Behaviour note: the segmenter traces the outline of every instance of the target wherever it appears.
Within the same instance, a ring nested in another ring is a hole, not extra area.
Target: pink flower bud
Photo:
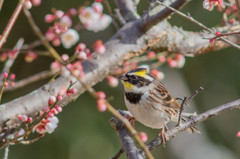
[[[113,87],[117,87],[118,85],[118,79],[112,76],[108,76],[107,78],[109,86]]]
[[[4,87],[7,87],[8,86],[8,82],[4,82]]]
[[[150,74],[156,78],[156,79],[161,80],[164,78],[164,74],[161,72],[155,69],[152,69],[150,72]]]
[[[165,56],[161,55],[158,56],[158,60],[160,63],[164,63],[166,60]]]
[[[238,132],[237,132],[236,136],[239,137],[240,137],[240,131]]]
[[[59,95],[58,94],[57,99],[58,101],[62,101],[63,100],[63,96]]]
[[[82,52],[77,52],[76,54],[78,59],[81,60],[86,60],[87,58],[87,54],[85,52],[81,51]]]
[[[150,59],[153,59],[155,56],[156,55],[155,52],[151,51],[149,52],[147,57]]]
[[[6,61],[7,57],[8,59],[8,54],[5,52],[3,52],[0,56],[0,61],[2,62]]]
[[[78,52],[85,51],[86,47],[86,44],[84,43],[79,43],[76,48],[76,52]]]
[[[106,49],[101,40],[97,40],[94,44],[94,49],[96,53],[100,54],[104,54],[106,50]]]
[[[61,44],[61,39],[57,37],[56,37],[52,40],[52,44],[57,47],[58,46],[62,45]]]
[[[106,94],[102,91],[98,91],[100,92],[97,92],[97,97],[100,99],[105,99],[106,98]]]
[[[46,37],[48,41],[51,41],[57,37],[55,33],[51,30],[48,30],[45,34]]]
[[[56,115],[57,113],[58,115],[58,112],[56,108],[52,108],[51,111],[52,113]]]
[[[210,45],[211,44],[215,43],[215,38],[214,40],[213,38],[209,40]]]
[[[26,0],[24,1],[24,5],[27,9],[31,9],[32,7],[32,2],[31,4],[30,0]]]
[[[28,120],[28,116],[24,115],[22,115],[22,121],[24,122]]]
[[[8,77],[8,73],[6,72],[4,72],[3,75],[4,78],[7,78]]]
[[[34,60],[37,59],[37,54],[33,52],[28,52],[25,56],[25,61],[29,63],[30,63]]]
[[[100,112],[103,112],[107,110],[107,106],[104,100],[100,99],[97,101],[97,107]]]
[[[78,91],[76,88],[72,88],[72,94],[76,94]]]
[[[167,60],[168,66],[173,68],[177,66],[177,62],[171,58],[167,58]]]
[[[33,117],[28,117],[27,122],[30,123],[31,123],[33,119],[31,118]]]
[[[41,0],[31,0],[33,5],[33,6],[37,6],[41,5]]]
[[[59,19],[61,19],[63,17],[64,13],[63,11],[59,10],[58,9],[55,13],[55,16]]]
[[[18,120],[22,120],[22,115],[20,115],[22,114],[18,115]]]
[[[77,10],[74,8],[70,8],[68,12],[70,16],[75,16],[77,14]]]
[[[14,80],[16,76],[15,74],[11,74],[10,77],[10,79]]]
[[[68,61],[69,57],[67,54],[63,54],[61,57],[63,61]]]
[[[48,102],[49,105],[51,105],[55,103],[56,101],[56,97],[54,96],[50,96]]]
[[[140,139],[144,142],[146,142],[148,139],[148,137],[146,133],[144,132],[140,132],[139,135]]]
[[[219,32],[216,32],[215,34],[216,36],[220,36],[223,35]]]
[[[103,7],[101,3],[93,3],[92,5],[92,9],[93,8],[95,12],[100,13],[102,13],[103,9]]]
[[[50,111],[50,108],[49,107],[45,107],[44,109],[44,113],[45,111],[46,113]]]
[[[46,23],[52,23],[54,21],[55,17],[55,16],[51,14],[47,14],[44,19]]]
[[[50,112],[48,113],[48,117],[50,117],[50,118],[54,116],[54,113]]]
[[[59,113],[62,112],[62,107],[58,105],[55,106],[56,109]]]

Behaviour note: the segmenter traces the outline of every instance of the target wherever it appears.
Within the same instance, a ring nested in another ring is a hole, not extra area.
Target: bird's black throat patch
[[[130,92],[126,92],[125,94],[126,98],[131,104],[135,104],[139,103],[140,100],[143,95],[143,93],[136,93]]]

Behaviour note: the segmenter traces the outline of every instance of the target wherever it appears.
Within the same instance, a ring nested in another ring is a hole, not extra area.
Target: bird
[[[148,127],[155,129],[162,129],[161,133],[159,134],[162,138],[163,144],[166,140],[165,131],[166,124],[171,121],[178,122],[181,106],[178,102],[169,92],[163,84],[148,73],[146,68],[142,67],[138,67],[138,68],[131,70],[123,75],[119,76],[119,78],[123,84],[124,88],[124,98],[126,107],[136,120]],[[187,129],[188,133],[200,133],[200,131],[194,126]],[[182,116],[181,121],[187,121]]]

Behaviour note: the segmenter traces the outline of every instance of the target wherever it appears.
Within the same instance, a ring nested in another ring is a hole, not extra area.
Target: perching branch
[[[239,99],[232,102],[227,103],[214,108],[207,111],[192,118],[185,122],[180,124],[180,125],[173,128],[167,131],[166,134],[167,140],[168,140],[174,137],[178,134],[186,130],[186,129],[196,125],[206,120],[215,116],[217,116],[224,112],[235,109],[240,109],[240,99]],[[120,136],[126,135],[127,133],[126,134],[127,129],[121,125],[121,122],[116,118],[114,117],[110,119],[111,124],[115,126],[114,128]],[[149,150],[151,151],[163,143],[161,137],[157,137],[157,138],[150,142],[148,145]],[[121,137],[120,139],[121,143],[123,147],[128,146],[129,142],[131,142],[131,139],[125,140],[124,141]],[[128,149],[124,149],[126,153],[127,154],[131,153]],[[134,151],[138,152],[137,150]],[[130,156],[129,159],[131,159]]]

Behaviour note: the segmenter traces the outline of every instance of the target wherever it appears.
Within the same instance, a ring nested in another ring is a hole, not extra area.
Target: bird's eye
[[[135,75],[134,76],[133,74],[132,79],[137,79],[139,77]]]

